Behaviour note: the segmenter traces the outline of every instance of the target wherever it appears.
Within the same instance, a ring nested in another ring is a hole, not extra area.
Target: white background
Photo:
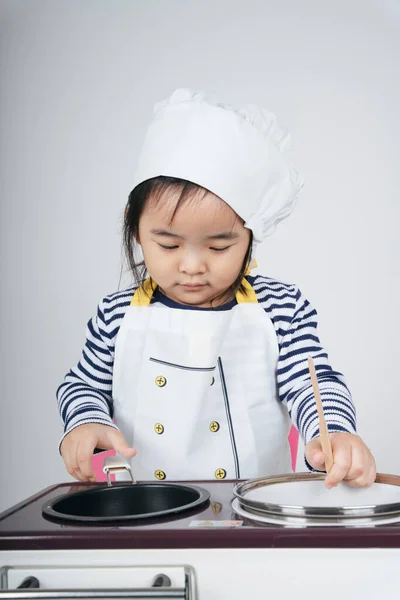
[[[70,479],[56,450],[62,431],[54,393],[68,369],[79,359],[86,324],[101,296],[118,290],[121,264],[121,220],[139,150],[155,102],[169,95],[177,87],[215,90],[222,101],[234,104],[258,103],[272,110],[292,134],[295,162],[307,181],[295,212],[259,250],[259,272],[299,285],[319,313],[321,337],[334,367],[345,374],[358,409],[359,431],[375,453],[379,471],[399,474],[399,255],[398,226],[400,106],[400,3],[395,0],[245,0],[212,0],[192,2],[181,0],[0,0],[1,212],[1,317],[0,510],[51,484]]]

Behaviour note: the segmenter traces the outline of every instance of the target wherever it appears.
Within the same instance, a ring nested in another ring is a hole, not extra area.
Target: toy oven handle
[[[116,589],[95,589],[45,590],[33,589],[39,587],[39,583],[37,579],[33,577],[28,578],[15,590],[0,590],[0,600],[57,600],[88,599],[99,599],[103,600],[108,599],[154,599],[165,600],[170,599],[197,600],[194,573],[191,569],[185,567],[185,588],[171,588],[171,581],[168,576],[162,573],[156,576],[151,587],[146,588]]]

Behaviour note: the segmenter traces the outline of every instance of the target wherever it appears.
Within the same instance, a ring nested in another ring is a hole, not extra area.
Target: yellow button
[[[162,424],[158,423],[156,423],[156,425],[154,427],[155,432],[160,435],[164,432],[164,426]]]
[[[225,470],[220,468],[215,471],[215,477],[218,479],[224,479],[226,476],[226,472]]]
[[[156,470],[155,473],[155,477],[159,480],[164,480],[166,478],[166,474],[162,471],[160,470]]]
[[[214,421],[212,421],[209,427],[210,431],[215,432],[217,432],[219,430],[220,426],[218,422]]]
[[[221,512],[222,508],[222,504],[218,502],[212,502],[211,504],[211,508],[213,512],[217,514]]]
[[[167,381],[165,377],[163,376],[158,376],[155,380],[156,385],[159,387],[164,387],[166,385]]]
[[[210,386],[214,385],[215,381],[215,379],[216,378],[212,377],[210,385],[212,385]]]

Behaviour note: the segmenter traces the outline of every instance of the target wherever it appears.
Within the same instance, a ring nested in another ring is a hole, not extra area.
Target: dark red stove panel
[[[400,547],[400,526],[383,526],[367,528],[321,528],[293,529],[261,524],[240,517],[231,508],[232,492],[235,481],[203,482],[185,482],[199,485],[209,490],[211,495],[210,504],[197,512],[187,513],[173,519],[108,525],[87,525],[52,521],[42,515],[42,504],[58,496],[101,484],[60,484],[44,490],[21,503],[0,514],[0,550],[103,549],[156,548],[253,548],[290,547]],[[240,520],[243,526],[233,528],[228,526],[220,527],[190,527],[192,521],[226,522]]]

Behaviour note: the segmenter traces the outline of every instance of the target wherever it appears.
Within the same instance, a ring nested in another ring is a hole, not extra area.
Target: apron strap
[[[151,279],[147,278],[141,286],[136,289],[131,301],[130,306],[149,306],[151,300],[155,289],[153,289]],[[239,289],[236,294],[236,299],[238,304],[245,303],[256,303],[258,302],[256,294],[251,284],[244,278],[242,280],[242,285],[245,289],[246,293]]]

